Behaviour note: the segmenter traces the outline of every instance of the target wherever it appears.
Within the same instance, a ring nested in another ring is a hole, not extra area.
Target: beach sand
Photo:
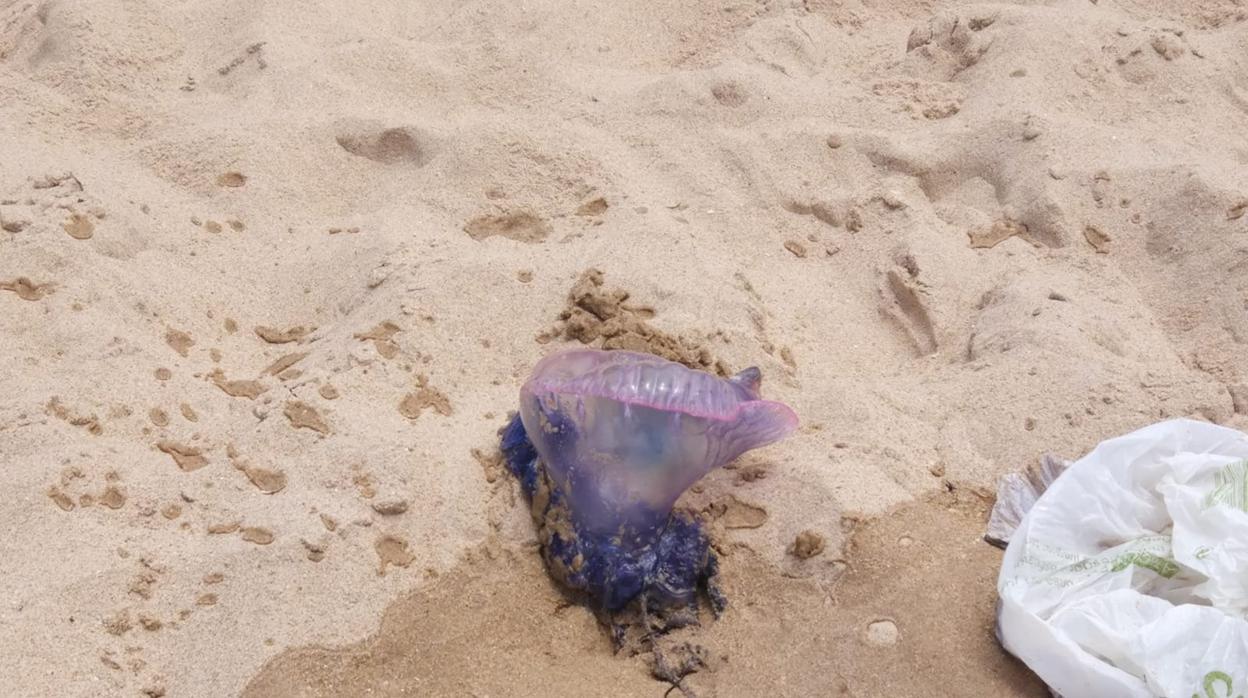
[[[1050,452],[1075,459],[1101,440],[1168,417],[1188,416],[1248,429],[1248,10],[1240,0],[1113,0],[981,5],[910,1],[656,2],[118,2],[10,1],[0,4],[0,370],[1,683],[12,696],[663,696],[674,687],[661,669],[693,656],[701,662],[678,686],[695,696],[1046,696],[1045,687],[997,646],[992,630],[999,551],[981,541],[997,478]],[[554,587],[542,569],[526,504],[498,462],[497,435],[532,364],[552,351],[582,344],[651,349],[718,372],[760,366],[765,396],[791,404],[803,421],[799,433],[708,476],[679,503],[708,520],[731,604],[722,618],[660,638],[655,652],[617,654],[591,612]]]

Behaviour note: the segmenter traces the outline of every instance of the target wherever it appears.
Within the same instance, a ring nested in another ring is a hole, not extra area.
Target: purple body
[[[683,492],[712,469],[726,464],[746,451],[775,442],[795,430],[798,419],[790,407],[758,398],[759,370],[749,369],[727,380],[648,354],[584,349],[554,354],[539,363],[522,389],[520,414],[524,429],[555,483],[569,499],[577,527],[596,534],[633,534],[641,541],[666,524],[673,505]]]

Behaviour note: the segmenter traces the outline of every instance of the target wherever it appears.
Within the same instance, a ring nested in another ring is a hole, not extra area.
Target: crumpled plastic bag
[[[1056,694],[1066,698],[1244,698],[1248,691],[1248,434],[1191,419],[1156,424],[1105,442],[1064,470],[1030,505],[1026,486],[1008,485],[1023,498],[999,506],[1027,509],[1019,527],[1011,533],[999,577],[998,636],[1005,649],[1025,662]]]

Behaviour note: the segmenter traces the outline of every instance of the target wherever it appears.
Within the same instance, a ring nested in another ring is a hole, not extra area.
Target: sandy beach
[[[399,2],[74,2],[10,0],[0,3],[0,525],[0,686],[21,696],[725,696],[1048,696],[1044,685],[999,648],[992,633],[1000,552],[981,540],[998,478],[1051,453],[1074,459],[1102,440],[1169,417],[1191,417],[1248,430],[1248,8],[1241,0],[1069,0],[981,5],[912,0]],[[651,651],[616,653],[592,612],[554,586],[542,567],[529,510],[500,461],[497,436],[532,365],[554,350],[581,345],[651,351],[719,374],[759,366],[765,396],[791,405],[803,422],[798,433],[708,475],[678,503],[704,520],[720,559],[729,606],[723,617],[665,635]],[[701,666],[674,685],[655,670],[679,647],[699,647]]]

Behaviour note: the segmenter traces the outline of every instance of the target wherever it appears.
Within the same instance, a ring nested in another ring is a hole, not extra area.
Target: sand
[[[1045,696],[1043,686],[997,647],[991,631],[1000,552],[980,540],[997,477],[1050,452],[1073,459],[1101,440],[1167,417],[1188,416],[1248,429],[1248,20],[1240,0],[1113,0],[981,5],[910,1],[409,3],[81,3],[14,0],[0,6],[0,423],[1,684],[15,696],[628,695]],[[661,638],[655,652],[616,655],[589,611],[553,587],[540,566],[525,504],[497,461],[496,436],[530,367],[546,353],[581,343],[654,350],[722,374],[758,364],[767,396],[792,404],[804,423],[799,433],[706,478],[680,504],[706,517],[721,559],[730,606],[723,618]]]

